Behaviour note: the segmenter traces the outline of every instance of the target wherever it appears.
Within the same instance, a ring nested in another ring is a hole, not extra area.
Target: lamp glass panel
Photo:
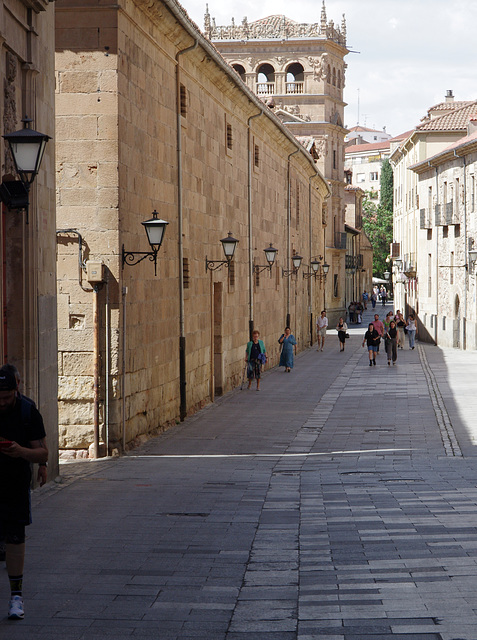
[[[474,262],[476,262],[477,260],[477,249],[472,249],[470,250],[469,251],[469,261]]]
[[[293,255],[292,261],[295,269],[299,269],[301,265],[302,259],[302,257],[297,255],[295,255],[294,257]]]
[[[325,275],[329,272],[329,270],[330,266],[326,263],[324,263],[322,269],[323,267],[323,271]]]
[[[148,239],[150,245],[160,247],[163,239],[165,228],[168,222],[154,218],[149,220],[141,223],[145,226]]]
[[[316,260],[312,260],[314,261],[311,261],[311,266],[314,273],[317,273],[320,265],[320,262]]]
[[[267,262],[271,265],[274,263],[277,251],[277,250],[271,247],[269,248],[264,250],[265,252]]]
[[[18,171],[28,173],[37,173],[45,147],[46,141],[41,141],[35,142],[30,141],[26,142],[11,142],[11,148]]]
[[[238,241],[230,235],[226,238],[222,239],[221,242],[223,247],[224,253],[227,259],[231,259],[233,257]]]

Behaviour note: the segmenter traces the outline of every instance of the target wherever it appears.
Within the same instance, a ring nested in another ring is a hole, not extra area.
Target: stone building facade
[[[244,368],[245,346],[252,328],[258,328],[268,349],[269,367],[279,363],[278,337],[289,320],[301,350],[311,343],[314,317],[323,304],[318,279],[306,277],[313,257],[325,254],[323,213],[330,189],[310,154],[241,80],[190,20],[176,0],[159,0],[153,4],[139,0],[128,0],[122,4],[58,0],[56,32],[58,228],[58,262],[60,445],[83,456],[93,441],[96,427],[109,449],[126,448],[144,435],[172,425],[240,383]],[[147,258],[134,266],[123,263],[122,252],[147,252],[148,245],[141,223],[155,210],[169,223],[157,259],[157,278]],[[230,232],[239,242],[230,268],[206,269],[206,260],[222,260],[221,240]],[[266,269],[264,250],[271,244],[279,251],[272,269]],[[103,264],[103,284],[91,284],[91,265]],[[304,258],[298,273],[293,272],[291,257],[298,253]]]
[[[420,203],[420,239],[417,265],[419,280],[419,309],[423,332],[441,346],[476,350],[477,346],[476,264],[470,251],[477,248],[477,105],[475,105],[475,116],[469,120],[467,136],[463,137],[437,154],[411,167],[418,180],[418,191]]]
[[[396,308],[403,309],[408,313],[412,311],[420,317],[421,286],[427,291],[427,285],[419,276],[420,270],[427,259],[427,237],[437,233],[436,229],[421,220],[421,209],[427,206],[420,198],[418,174],[410,170],[411,166],[418,164],[439,153],[466,134],[469,119],[475,111],[477,103],[473,101],[456,101],[450,90],[444,102],[431,107],[421,122],[404,140],[391,142],[390,162],[393,167],[394,185],[393,230],[394,242],[392,246],[394,292]],[[432,339],[421,326],[420,337]]]
[[[372,289],[373,267],[373,247],[363,228],[363,200],[365,193],[362,189],[348,184],[345,188],[346,220],[345,228],[347,236],[347,246],[345,262],[346,271],[345,304],[347,309],[351,301],[361,301],[363,291],[365,290],[369,293]]]
[[[328,19],[324,0],[320,17],[317,23],[299,24],[283,15],[274,15],[249,23],[245,17],[241,23],[218,27],[207,9],[205,16],[204,33],[214,44],[247,86],[284,122],[291,132],[312,149],[320,169],[331,187],[331,196],[327,202],[326,225],[324,229],[326,252],[324,257],[331,266],[323,293],[323,302],[332,323],[344,312],[346,274],[345,266],[346,244],[344,188],[344,138],[347,131],[344,125],[344,109],[343,92],[347,65],[344,60],[348,52],[346,44],[346,23],[344,15],[339,25]]]
[[[44,418],[50,455],[49,477],[54,478],[58,474],[57,415],[57,385],[55,243],[55,185],[54,144],[51,140],[47,145],[40,169],[30,189],[28,217],[23,209],[8,208],[12,200],[2,191],[0,235],[0,310],[2,321],[0,327],[1,363],[8,362],[19,368],[22,380],[22,392],[36,402]],[[23,128],[22,119],[26,116],[32,120],[31,127],[54,138],[54,5],[44,0],[12,0],[0,2],[0,76],[2,80],[2,99],[0,111],[0,135],[8,134]],[[4,140],[0,137],[1,181],[5,184],[18,180],[11,155]],[[13,191],[10,183],[7,191]]]

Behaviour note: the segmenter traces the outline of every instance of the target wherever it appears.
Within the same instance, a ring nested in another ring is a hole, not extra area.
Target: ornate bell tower
[[[239,26],[234,21],[228,26],[217,26],[207,7],[204,22],[204,32],[249,88],[278,116],[313,155],[318,166],[332,188],[332,194],[323,217],[326,257],[331,266],[327,282],[326,305],[332,320],[343,312],[345,290],[345,256],[346,250],[344,180],[344,138],[347,132],[344,126],[344,110],[343,91],[347,66],[344,59],[348,52],[346,44],[346,23],[344,14],[340,27],[327,19],[326,8],[323,0],[320,21],[312,24],[300,24],[282,15],[274,15],[249,23],[245,17]]]

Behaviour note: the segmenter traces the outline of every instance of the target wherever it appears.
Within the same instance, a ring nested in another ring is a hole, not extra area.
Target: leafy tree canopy
[[[382,165],[381,172],[381,192],[379,206],[372,202],[370,198],[365,197],[363,201],[363,227],[373,247],[373,276],[383,278],[387,267],[386,259],[389,254],[389,248],[393,238],[393,177],[392,168],[388,160],[385,160]]]

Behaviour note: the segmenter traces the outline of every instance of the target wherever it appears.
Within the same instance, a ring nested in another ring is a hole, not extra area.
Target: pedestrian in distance
[[[385,287],[383,285],[381,288],[380,295],[383,307],[385,306],[387,297],[387,292]]]
[[[417,329],[415,316],[412,314],[410,314],[407,321],[407,327],[406,325],[407,334],[409,341],[409,346],[412,351],[415,347],[415,340],[417,333]]]
[[[369,295],[367,291],[365,289],[362,295],[362,299],[364,307],[364,310],[367,310],[367,304],[369,300]]]
[[[404,349],[405,341],[405,335],[406,321],[405,321],[402,313],[398,310],[397,315],[396,325],[398,330],[398,348]]]
[[[347,335],[348,326],[341,316],[336,326],[336,329],[338,333],[338,337],[340,346],[340,352],[343,352],[345,349],[345,343]]]
[[[257,330],[252,331],[252,340],[247,343],[245,360],[247,363],[247,371],[248,385],[247,389],[250,389],[254,378],[256,381],[256,390],[260,392],[260,382],[262,365],[266,363],[267,359],[265,346],[263,342],[259,337],[261,333]]]
[[[367,345],[369,360],[369,366],[375,366],[376,362],[377,344],[380,339],[380,336],[378,332],[374,327],[373,323],[369,323],[368,328],[364,336],[362,345],[364,348],[365,342]]]
[[[295,337],[291,333],[290,327],[286,327],[284,333],[280,337],[278,341],[281,345],[281,350],[279,366],[285,366],[285,372],[290,372],[294,365],[294,349],[297,343]]]
[[[375,313],[374,318],[374,319],[372,323],[378,334],[380,338],[384,336],[384,326],[383,322],[379,319],[379,315]],[[379,339],[377,342],[377,353],[379,353],[379,349],[381,340]]]
[[[328,325],[328,319],[326,316],[326,310],[322,310],[321,314],[316,323],[317,325],[317,335],[318,347],[317,351],[323,351]]]
[[[357,324],[361,324],[362,322],[363,306],[360,301],[356,303],[355,311],[355,315]]]
[[[388,366],[392,365],[391,364],[391,358],[393,366],[395,365],[397,358],[397,352],[398,332],[395,321],[391,320],[389,327],[386,331],[385,336],[385,345],[387,356],[388,362]]]
[[[351,301],[348,307],[349,318],[350,324],[356,323],[355,322],[355,315],[356,305],[354,301]]]
[[[377,294],[375,290],[374,289],[371,295],[371,300],[373,310],[374,309],[376,305],[377,299]]]
[[[6,566],[10,584],[11,594],[8,611],[8,618],[14,620],[24,619],[24,604],[22,591],[25,550],[25,527],[31,523],[30,501],[31,463],[46,463],[48,456],[48,450],[45,441],[45,431],[41,415],[32,404],[17,396],[18,386],[14,375],[8,370],[0,370],[0,535],[5,538]]]

